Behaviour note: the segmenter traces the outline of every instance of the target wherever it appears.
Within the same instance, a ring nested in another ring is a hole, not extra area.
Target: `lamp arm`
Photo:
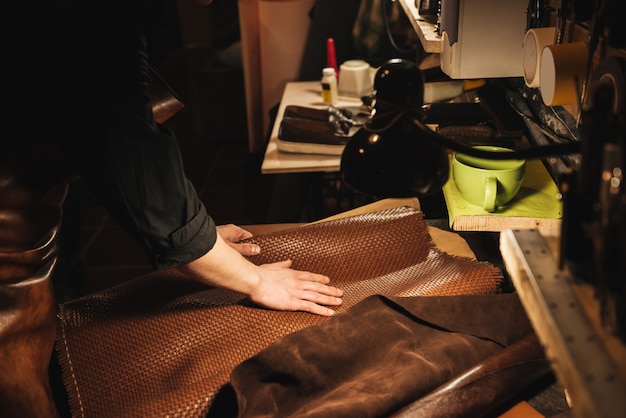
[[[495,152],[478,149],[437,133],[429,128],[417,117],[411,117],[413,122],[425,135],[430,140],[438,143],[452,150],[476,157],[488,159],[518,159],[531,160],[554,156],[560,156],[577,153],[581,152],[581,147],[579,142],[574,142],[537,146],[526,148],[515,149],[511,152],[501,153],[503,152]]]

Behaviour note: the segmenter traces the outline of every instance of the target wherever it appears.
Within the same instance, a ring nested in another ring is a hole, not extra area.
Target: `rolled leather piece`
[[[473,417],[483,416],[514,398],[550,373],[551,369],[548,361],[535,334],[531,333],[495,354],[478,363],[470,369],[436,389],[427,395],[406,406],[392,416],[394,418],[406,418],[418,416],[422,418]]]
[[[61,220],[63,203],[66,197],[68,180],[75,175],[71,166],[58,151],[55,147],[41,146],[26,152],[5,153],[0,160],[0,232],[0,252],[29,251],[42,245]]]
[[[61,168],[54,166],[60,162],[55,160],[54,154],[43,152],[26,152],[4,157],[0,164],[0,249],[0,362],[2,369],[0,376],[0,415],[10,417],[40,417],[45,418],[58,416],[48,377],[48,368],[53,350],[56,331],[56,304],[50,280],[58,258],[58,236],[62,215],[62,207],[67,190],[67,181]]]

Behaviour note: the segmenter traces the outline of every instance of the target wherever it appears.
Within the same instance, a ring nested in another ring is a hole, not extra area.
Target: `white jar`
[[[341,64],[339,72],[338,89],[338,93],[340,96],[344,96],[356,98],[371,94],[373,90],[373,75],[369,64],[363,60],[348,60]]]

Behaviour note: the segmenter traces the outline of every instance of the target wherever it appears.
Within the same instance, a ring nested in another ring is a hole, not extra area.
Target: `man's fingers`
[[[300,299],[309,301],[317,304],[324,305],[337,306],[342,304],[342,300],[340,297],[326,294],[324,293],[312,291],[303,291],[301,295],[300,294]]]
[[[302,283],[302,290],[309,291],[331,296],[339,297],[343,296],[343,290],[330,285],[330,278],[324,275],[317,274],[311,273],[303,273],[299,278]]]
[[[256,244],[244,243],[246,244],[233,244],[233,247],[241,254],[247,256],[251,256],[256,255],[260,253],[260,246]]]
[[[335,310],[324,306],[318,305],[314,303],[306,301],[301,301],[300,306],[296,310],[300,311],[307,312],[323,316],[332,316],[336,314]]]

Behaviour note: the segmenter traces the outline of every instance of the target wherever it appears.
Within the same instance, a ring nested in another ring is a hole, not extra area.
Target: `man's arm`
[[[189,263],[179,266],[179,270],[191,278],[205,284],[235,291],[249,296],[253,302],[271,309],[294,311],[303,311],[325,316],[335,315],[335,311],[329,307],[339,306],[342,302],[342,290],[329,285],[330,279],[326,276],[314,273],[292,269],[290,260],[258,266],[246,259],[238,250],[251,255],[259,251],[254,245],[235,249],[232,242],[225,241],[223,231],[218,234],[214,247],[201,257]]]

